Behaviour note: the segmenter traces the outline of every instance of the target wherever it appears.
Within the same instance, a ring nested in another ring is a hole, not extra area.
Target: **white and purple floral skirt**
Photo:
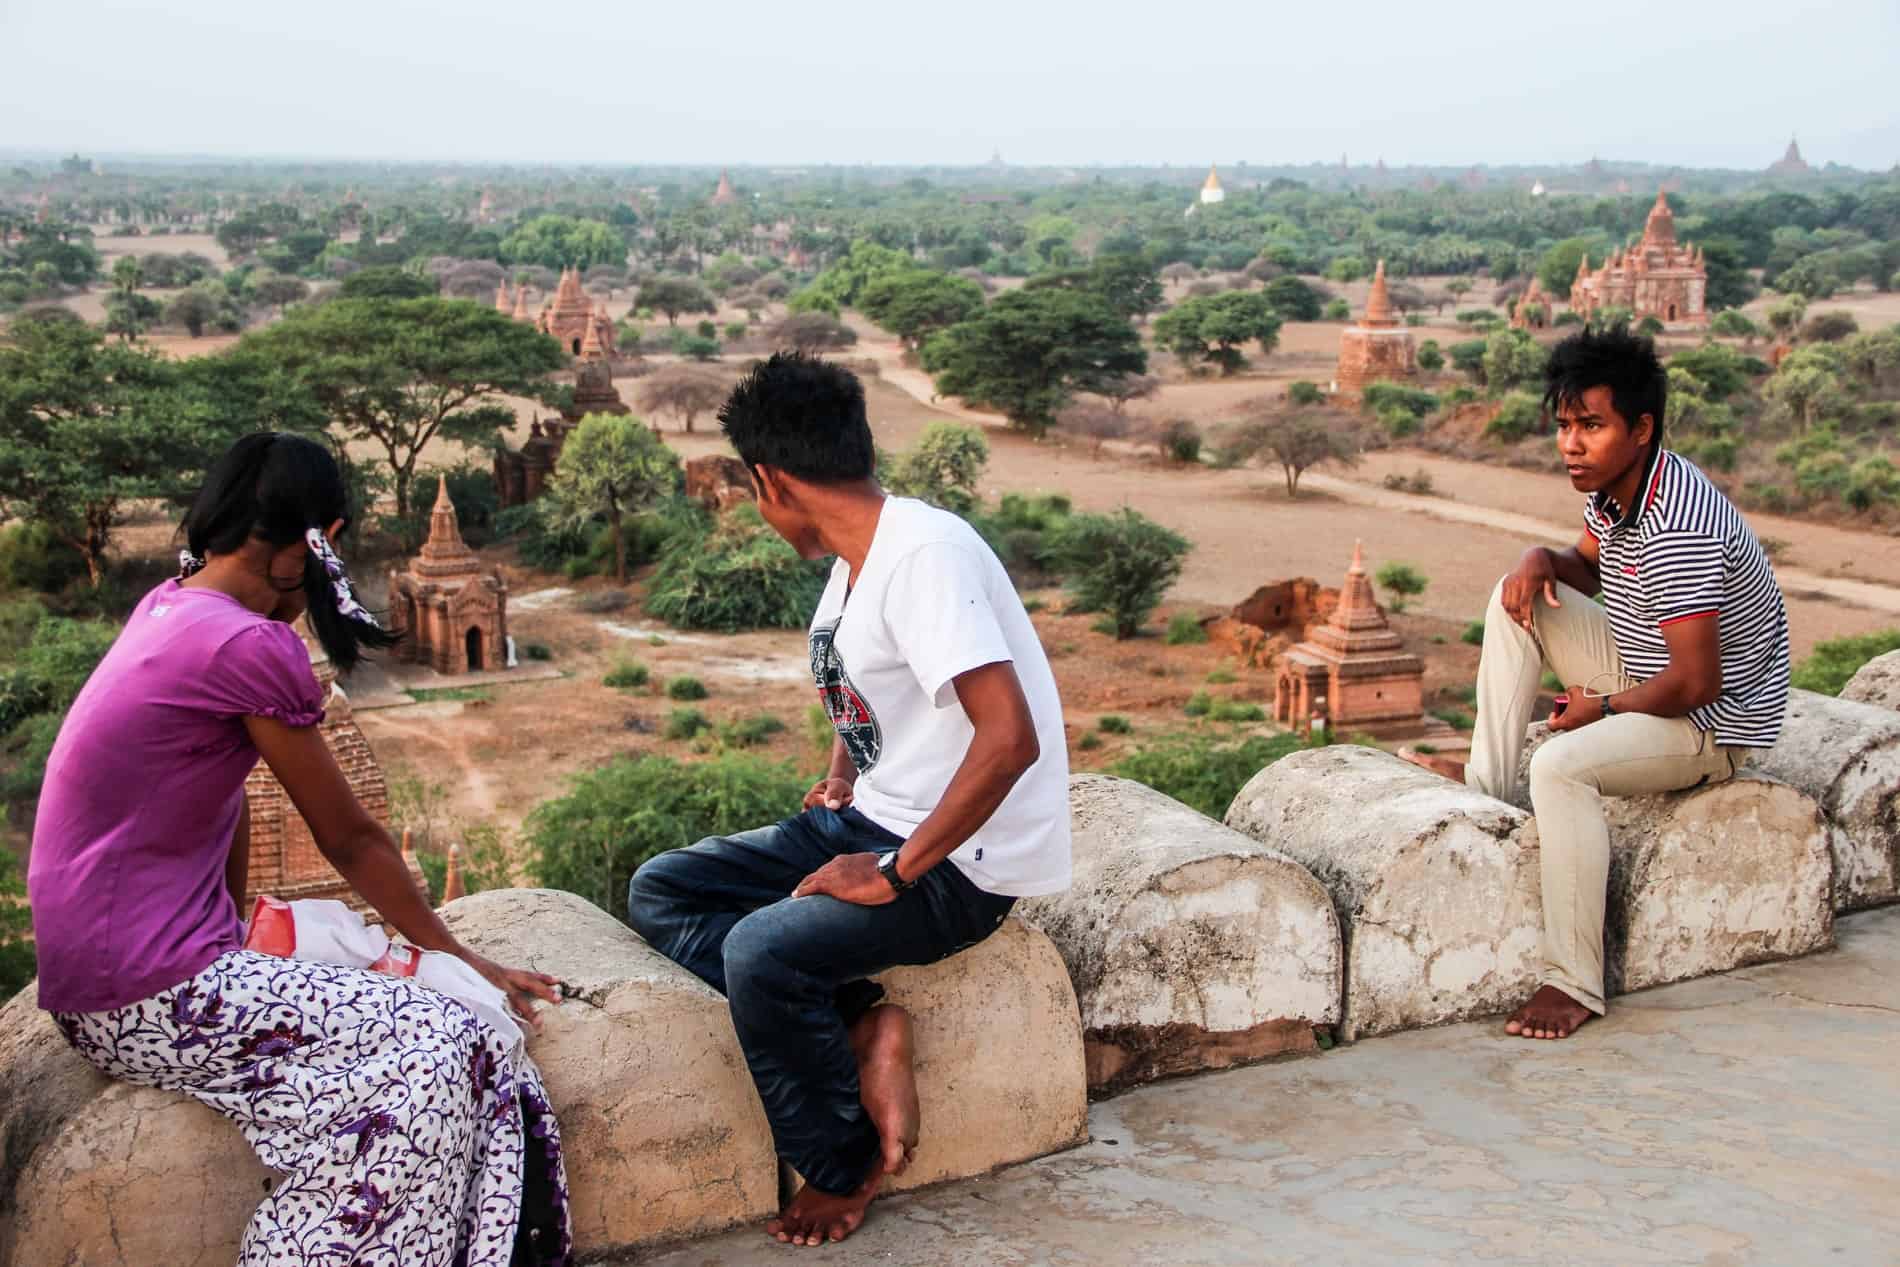
[[[54,1014],[72,1045],[107,1076],[189,1094],[236,1122],[263,1162],[287,1177],[258,1208],[243,1239],[240,1267],[344,1267],[555,1267],[568,1262],[571,1246],[558,1128],[531,1060],[511,1051],[461,1004],[411,981],[357,969],[238,951],[224,954],[191,980],[135,1004],[107,1012]]]

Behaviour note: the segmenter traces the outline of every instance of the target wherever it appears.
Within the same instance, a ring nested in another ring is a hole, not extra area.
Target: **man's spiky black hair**
[[[1545,371],[1546,389],[1542,403],[1552,417],[1562,405],[1574,405],[1589,388],[1607,385],[1615,408],[1632,430],[1646,413],[1653,419],[1652,449],[1662,446],[1667,393],[1667,376],[1650,337],[1632,333],[1623,326],[1600,329],[1589,327],[1559,342],[1551,350]]]
[[[731,392],[718,415],[727,439],[748,467],[769,466],[813,483],[838,483],[864,479],[874,474],[875,456],[862,385],[854,374],[840,366],[801,352],[780,352],[754,367]]]

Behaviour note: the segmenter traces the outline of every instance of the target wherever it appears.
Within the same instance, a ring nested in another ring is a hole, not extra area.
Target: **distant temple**
[[[730,181],[728,172],[722,169],[718,184],[711,200],[711,205],[716,207],[730,205],[738,201],[738,196]]]
[[[527,287],[524,282],[510,299],[506,281],[498,287],[495,303],[496,310],[510,314],[515,320],[532,323],[536,328],[555,337],[573,355],[582,356],[590,336],[605,356],[615,354],[614,328],[603,304],[597,305],[584,294],[578,269],[562,270],[556,292],[536,315],[531,316],[527,307]]]
[[[1219,178],[1216,166],[1211,164],[1208,174],[1199,192],[1197,201],[1190,204],[1185,213],[1188,217],[1193,215],[1199,206],[1219,204],[1225,200],[1225,192]]]
[[[1374,597],[1371,583],[1365,572],[1361,547],[1357,542],[1337,603],[1326,621],[1308,626],[1304,639],[1281,656],[1275,687],[1274,718],[1284,724],[1303,728],[1315,714],[1325,717],[1337,733],[1348,726],[1360,729],[1404,729],[1422,724],[1424,664],[1420,657],[1404,651],[1400,637],[1389,626]]]
[[[1629,249],[1616,251],[1593,273],[1587,256],[1582,260],[1569,297],[1569,307],[1587,320],[1603,307],[1628,308],[1637,320],[1651,316],[1667,324],[1707,324],[1706,299],[1707,272],[1702,250],[1677,243],[1674,217],[1663,192],[1659,191],[1640,241]]]
[[[443,480],[432,512],[430,534],[421,551],[406,571],[392,571],[388,590],[393,630],[402,637],[393,654],[403,659],[432,666],[438,672],[451,675],[506,666],[506,583],[498,572],[485,572],[480,560],[461,538],[456,513]]]
[[[1510,325],[1513,329],[1529,330],[1548,328],[1551,320],[1551,300],[1542,289],[1540,279],[1535,274],[1513,309]]]
[[[1378,260],[1367,305],[1359,321],[1343,330],[1336,379],[1338,393],[1356,398],[1370,382],[1411,377],[1417,372],[1416,349],[1411,331],[1400,323],[1392,308],[1387,287],[1384,260]]]
[[[1792,137],[1782,158],[1769,166],[1767,170],[1770,174],[1789,175],[1807,174],[1812,170],[1801,154],[1796,140]]]

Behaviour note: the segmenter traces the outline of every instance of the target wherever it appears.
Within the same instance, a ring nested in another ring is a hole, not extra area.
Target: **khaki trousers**
[[[1687,719],[1620,713],[1551,739],[1532,756],[1528,782],[1540,839],[1545,962],[1542,979],[1600,1015],[1604,1010],[1603,928],[1611,844],[1600,798],[1670,791],[1731,778],[1747,750],[1721,746]],[[1590,597],[1558,583],[1559,606],[1553,608],[1540,596],[1534,601],[1533,635],[1503,610],[1501,581],[1488,604],[1477,686],[1477,717],[1466,785],[1500,799],[1510,799],[1516,785],[1525,735],[1546,665],[1567,685],[1582,685],[1595,695],[1636,686],[1624,671],[1605,610]]]

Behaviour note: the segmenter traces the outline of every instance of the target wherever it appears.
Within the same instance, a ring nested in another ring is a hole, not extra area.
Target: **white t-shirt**
[[[873,822],[906,839],[933,812],[968,751],[974,731],[952,684],[962,674],[1000,661],[1013,663],[1034,720],[1041,754],[988,821],[949,858],[978,888],[1000,895],[1026,897],[1060,892],[1071,884],[1071,846],[1066,737],[1056,684],[1037,633],[1002,565],[975,530],[957,516],[912,499],[887,497],[869,550],[855,583],[844,560],[837,560],[810,631],[811,660],[821,699],[859,772],[853,805]]]

